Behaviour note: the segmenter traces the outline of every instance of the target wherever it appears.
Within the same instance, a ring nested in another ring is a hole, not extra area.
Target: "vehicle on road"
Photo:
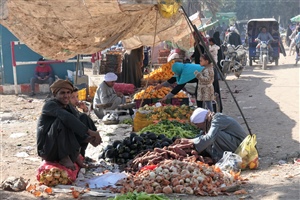
[[[261,19],[252,19],[248,21],[247,25],[247,29],[249,56],[249,65],[252,66],[254,62],[261,65],[263,69],[266,69],[268,64],[274,63],[277,67],[281,53],[286,56],[284,48],[281,40],[279,28],[279,23],[275,19],[271,18],[263,18]],[[265,27],[266,31],[270,33],[274,40],[262,41],[256,39],[260,32],[263,27]]]

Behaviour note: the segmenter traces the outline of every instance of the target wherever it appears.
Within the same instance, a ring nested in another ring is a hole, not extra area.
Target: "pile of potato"
[[[159,163],[154,170],[145,170],[139,172],[134,175],[130,175],[127,179],[119,181],[117,184],[122,187],[110,189],[114,192],[118,192],[123,193],[135,191],[138,192],[144,191],[147,193],[162,193],[169,194],[174,193],[191,194],[205,196],[216,196],[223,193],[225,188],[233,185],[240,184],[239,176],[229,175],[231,176],[225,176],[220,169],[213,166],[210,166],[202,162],[187,162],[174,159],[175,160],[165,160]]]
[[[41,172],[39,182],[42,184],[49,186],[55,186],[59,184],[61,184],[66,185],[71,183],[71,181],[69,178],[67,171],[63,170],[64,169],[54,168],[50,168],[52,169],[48,169]]]

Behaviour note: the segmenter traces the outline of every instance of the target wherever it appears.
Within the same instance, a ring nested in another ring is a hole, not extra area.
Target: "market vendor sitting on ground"
[[[94,112],[99,119],[102,119],[104,116],[104,109],[109,110],[114,110],[121,104],[125,104],[126,100],[123,94],[115,91],[113,86],[117,80],[117,75],[111,72],[110,72],[106,74],[105,73],[104,80],[98,87],[95,94],[93,102],[93,106]]]
[[[50,66],[50,65],[43,63],[38,63],[41,61],[45,61],[45,59],[44,58],[40,58],[37,63],[38,64],[35,69],[34,77],[32,77],[30,81],[31,91],[30,96],[34,96],[35,94],[35,84],[49,84],[49,86],[53,83],[54,79],[53,78],[52,69]],[[49,91],[48,97],[52,96],[51,95],[51,91]]]
[[[58,162],[62,165],[75,171],[75,167],[74,163],[77,163],[79,167],[87,167],[80,158],[80,154],[81,144],[90,143],[94,146],[98,146],[102,141],[98,131],[94,131],[90,129],[75,116],[70,107],[70,98],[74,88],[71,82],[59,79],[50,86],[54,98],[47,100],[42,108],[42,112],[39,118],[37,128],[37,147],[38,155],[44,160],[54,162]]]
[[[89,109],[85,102],[79,101],[78,94],[79,89],[76,87],[75,86],[72,95],[71,93],[70,104],[70,108],[75,115],[76,116],[78,117],[80,121],[84,124],[90,129],[94,131],[97,131],[97,127],[95,125],[93,121],[89,116],[88,113],[89,113]],[[80,143],[81,148],[80,152],[83,157],[85,156],[85,151],[89,143],[83,142]],[[77,139],[80,141],[80,138]]]
[[[221,113],[214,113],[202,108],[197,108],[190,117],[190,121],[195,125],[201,130],[201,135],[193,139],[180,139],[179,143],[184,143],[189,142],[193,143],[195,148],[199,154],[204,155],[208,154],[213,160],[215,162],[219,161],[222,158],[224,151],[234,152],[246,137],[248,135],[237,121],[231,117],[225,115]]]

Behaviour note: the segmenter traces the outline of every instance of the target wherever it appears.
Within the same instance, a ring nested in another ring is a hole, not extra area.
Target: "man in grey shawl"
[[[214,113],[202,108],[197,108],[190,117],[190,121],[200,129],[203,130],[201,135],[193,139],[182,139],[183,143],[188,141],[192,143],[199,154],[208,154],[213,160],[215,162],[219,161],[222,158],[224,151],[234,152],[247,135],[248,135],[237,121],[231,117],[225,115],[221,113]]]
[[[93,102],[93,106],[94,112],[99,119],[102,119],[104,116],[104,108],[108,110],[115,110],[120,104],[124,104],[126,102],[123,94],[119,92],[116,92],[113,87],[117,79],[117,75],[111,72],[105,74],[104,80],[99,86],[96,91]]]

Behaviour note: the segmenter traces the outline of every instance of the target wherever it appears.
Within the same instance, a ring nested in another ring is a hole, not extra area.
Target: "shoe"
[[[31,97],[37,95],[33,92],[32,92],[28,95]]]

